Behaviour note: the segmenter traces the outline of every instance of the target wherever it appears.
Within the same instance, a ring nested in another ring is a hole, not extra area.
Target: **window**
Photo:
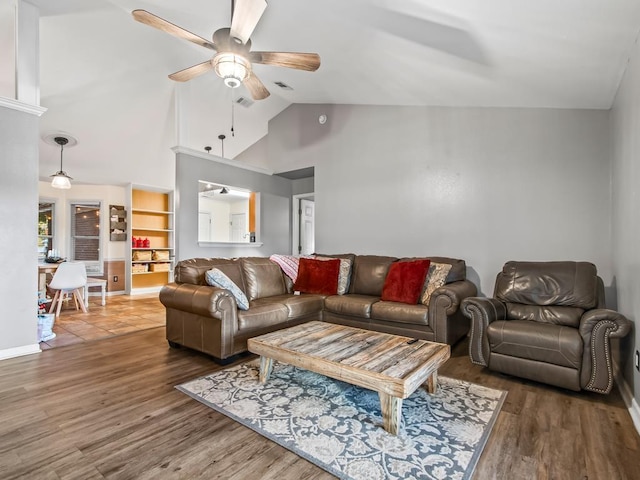
[[[71,260],[76,261],[81,261],[85,263],[88,274],[102,273],[102,268],[100,247],[101,243],[100,228],[100,202],[96,203],[71,203]]]
[[[54,249],[54,232],[53,228],[54,222],[54,204],[49,202],[39,202],[38,227],[38,261],[42,263],[47,256],[49,251]]]

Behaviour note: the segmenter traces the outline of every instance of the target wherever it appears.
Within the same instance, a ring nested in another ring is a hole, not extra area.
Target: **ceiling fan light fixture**
[[[251,64],[247,59],[240,55],[234,53],[222,52],[213,57],[212,62],[215,72],[218,76],[224,80],[225,85],[231,88],[237,88],[251,75]]]

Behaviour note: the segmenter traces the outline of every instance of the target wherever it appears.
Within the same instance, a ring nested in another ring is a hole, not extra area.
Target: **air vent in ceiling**
[[[253,105],[254,101],[249,98],[242,96],[241,96],[235,100],[236,103],[246,108],[251,107],[249,106]]]
[[[282,89],[287,90],[292,90],[294,89],[283,82],[279,81],[276,81],[275,84],[276,85]]]

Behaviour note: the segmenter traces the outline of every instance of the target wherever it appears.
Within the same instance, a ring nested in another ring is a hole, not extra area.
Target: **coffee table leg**
[[[273,364],[273,359],[261,355],[260,362],[260,366],[259,379],[260,383],[266,383],[271,373]]]
[[[381,404],[384,426],[385,430],[394,435],[398,434],[401,419],[402,399],[397,397],[392,396],[378,391]]]
[[[437,371],[433,372],[431,376],[427,378],[427,391],[429,394],[433,394],[436,392],[437,388]]]

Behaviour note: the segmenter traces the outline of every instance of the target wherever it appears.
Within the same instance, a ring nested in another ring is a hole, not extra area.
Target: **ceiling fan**
[[[316,71],[320,65],[320,56],[314,53],[278,52],[252,51],[250,37],[267,6],[266,0],[232,0],[232,16],[230,28],[222,28],[215,31],[211,41],[205,39],[163,19],[145,10],[134,10],[132,14],[135,20],[217,52],[211,59],[169,75],[170,79],[182,82],[190,80],[211,70],[224,80],[225,84],[231,88],[238,88],[242,83],[246,86],[254,100],[260,100],[268,97],[270,93],[253,71],[252,63],[278,66],[308,71]]]

